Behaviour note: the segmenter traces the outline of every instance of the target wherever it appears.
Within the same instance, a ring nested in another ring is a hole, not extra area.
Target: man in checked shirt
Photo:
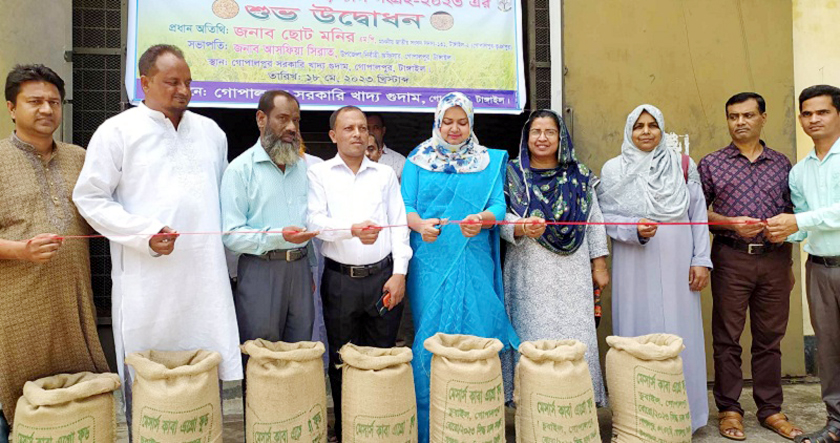
[[[742,223],[713,227],[714,239],[711,257],[714,264],[711,280],[713,299],[712,329],[715,373],[714,396],[719,412],[719,431],[722,436],[735,440],[743,440],[743,410],[738,400],[743,386],[740,338],[744,328],[748,308],[751,317],[753,394],[757,407],[757,418],[762,425],[788,439],[803,433],[781,411],[783,396],[781,381],[781,341],[785,334],[788,321],[790,292],[794,284],[791,245],[771,243],[765,235],[765,220],[781,213],[793,213],[787,179],[792,165],[786,156],[767,147],[761,137],[762,128],[766,122],[765,100],[757,93],[746,92],[735,95],[728,100],[725,107],[732,144],[704,157],[699,164],[701,180],[709,209],[709,222]]]

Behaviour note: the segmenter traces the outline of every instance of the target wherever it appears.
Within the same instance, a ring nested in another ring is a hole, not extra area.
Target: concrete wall
[[[840,27],[840,4],[834,0],[793,0],[792,10],[793,14],[794,81],[795,87],[794,105],[798,112],[798,94],[806,87],[817,84],[831,84],[840,87]],[[813,143],[797,122],[796,127],[796,158],[802,160],[813,148]],[[804,335],[815,335],[811,324],[803,284],[802,289],[804,320]],[[804,259],[801,276],[804,278]]]
[[[72,49],[72,0],[41,0],[36,2],[17,0],[0,0],[0,8],[3,12],[0,22],[0,72],[3,84],[8,71],[16,64],[40,63],[48,66],[57,72],[66,83],[67,98],[72,97],[72,64],[64,61],[64,51]],[[64,123],[56,135],[57,140],[71,140],[72,126],[70,106],[66,105],[64,109]],[[0,116],[0,137],[6,137],[14,129],[5,107]]]
[[[579,156],[597,172],[607,159],[619,154],[626,115],[639,103],[652,103],[664,111],[666,131],[690,135],[691,156],[696,160],[730,143],[724,109],[725,101],[734,93],[751,90],[761,93],[767,100],[768,121],[763,136],[768,145],[796,160],[794,117],[793,62],[791,0],[706,0],[699,2],[684,0],[603,0],[595,2],[584,0],[564,0],[562,40],[565,65],[568,71],[564,79],[565,104],[573,109],[573,134]],[[801,290],[798,282],[791,295],[791,312],[787,336],[783,343],[783,374],[804,375]],[[711,295],[708,289],[702,293],[709,379],[713,378],[711,343]],[[610,295],[605,296],[605,320],[600,329],[602,351],[607,350],[602,337],[611,334]],[[749,329],[748,325],[743,337],[745,374],[749,376]],[[797,252],[794,267],[799,268],[799,256]]]

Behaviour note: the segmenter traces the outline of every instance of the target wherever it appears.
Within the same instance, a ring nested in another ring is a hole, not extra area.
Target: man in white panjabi
[[[149,47],[138,62],[145,99],[143,104],[109,119],[98,128],[88,146],[86,160],[73,194],[73,199],[80,212],[90,225],[110,240],[112,267],[112,318],[118,369],[126,387],[130,387],[123,360],[126,355],[151,349],[164,351],[202,349],[219,352],[222,356],[219,374],[222,380],[242,379],[238,331],[222,241],[219,235],[179,235],[177,230],[184,232],[219,232],[221,228],[219,189],[222,176],[227,164],[227,144],[225,134],[211,119],[186,111],[191,97],[189,68],[180,49],[166,44]],[[130,421],[130,391],[125,413]]]

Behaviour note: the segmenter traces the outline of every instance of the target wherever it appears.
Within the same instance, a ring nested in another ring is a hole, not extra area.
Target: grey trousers
[[[272,342],[277,341],[294,342],[311,340],[314,317],[314,307],[312,287],[313,279],[307,258],[291,262],[276,260],[269,261],[250,255],[241,255],[238,267],[238,282],[234,297],[235,306],[241,342],[261,338]]]
[[[827,409],[828,419],[834,426],[840,426],[840,267],[829,267],[814,263],[809,260],[806,265],[806,275],[807,291],[811,321],[816,334],[818,354],[818,369],[821,382],[822,397]]]
[[[291,262],[280,260],[269,261],[250,255],[245,254],[240,257],[238,267],[238,281],[234,297],[234,301],[241,343],[259,338],[274,342],[278,341],[291,342],[308,341],[312,339],[315,308],[313,297],[313,280],[308,260],[304,258]],[[247,407],[246,399],[247,391],[247,379],[243,377],[242,385],[243,399],[243,406]],[[248,356],[242,354],[243,371],[247,368]]]

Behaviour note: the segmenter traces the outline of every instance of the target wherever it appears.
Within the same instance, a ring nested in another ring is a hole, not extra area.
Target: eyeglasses
[[[539,129],[531,129],[529,132],[529,136],[533,138],[538,138],[542,135],[544,135],[548,138],[555,138],[559,136],[559,131],[554,129],[541,130]]]

